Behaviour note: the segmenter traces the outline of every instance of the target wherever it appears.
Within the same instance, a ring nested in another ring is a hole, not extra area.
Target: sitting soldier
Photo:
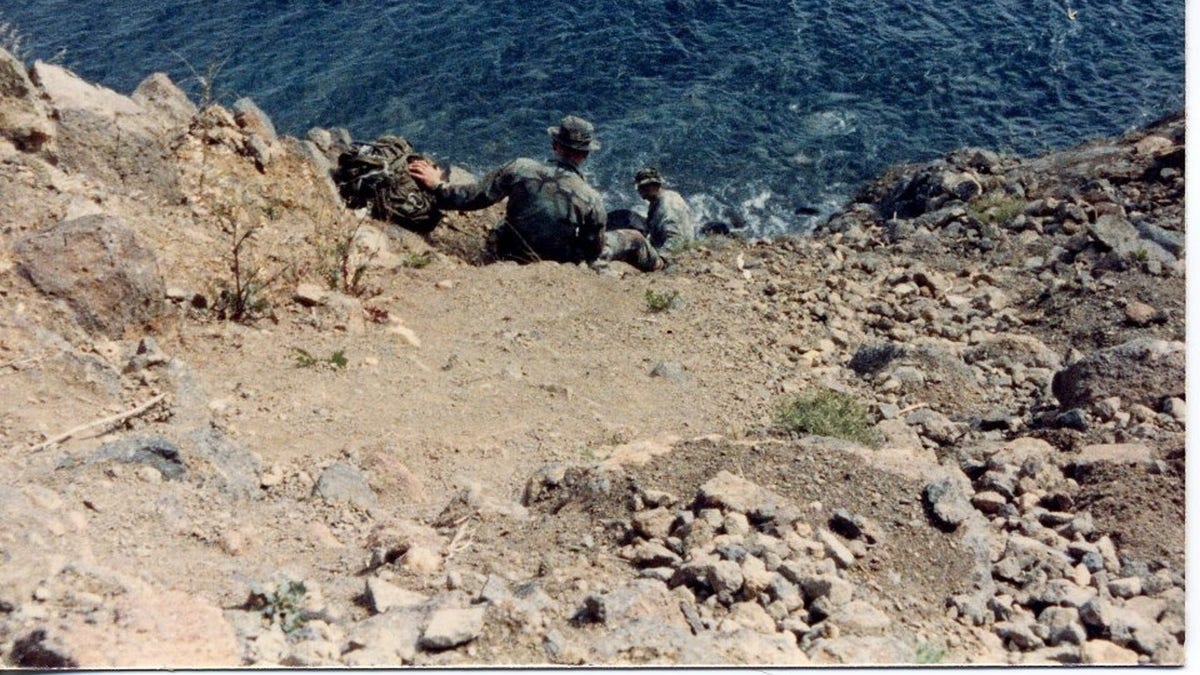
[[[670,252],[695,239],[695,234],[691,211],[682,196],[676,191],[664,187],[664,180],[659,171],[651,166],[638,171],[635,177],[635,184],[639,195],[649,203],[648,213],[646,219],[646,231],[650,244],[658,250]]]
[[[517,158],[495,170],[474,184],[452,185],[444,181],[440,170],[429,162],[419,159],[409,164],[409,172],[416,181],[433,192],[438,208],[465,211],[482,209],[507,198],[505,217],[491,232],[498,258],[526,263],[547,260],[569,263],[594,261],[600,256],[605,244],[605,212],[600,195],[583,177],[580,167],[591,151],[598,149],[592,124],[578,117],[566,116],[559,126],[548,128],[554,155],[545,163],[526,158]]]

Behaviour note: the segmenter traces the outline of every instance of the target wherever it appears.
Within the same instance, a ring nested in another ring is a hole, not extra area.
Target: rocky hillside
[[[661,273],[641,274],[625,266],[479,264],[483,235],[498,211],[449,215],[431,235],[417,236],[342,207],[328,175],[343,130],[315,128],[304,140],[280,135],[252,101],[192,102],[164,75],[152,75],[128,96],[96,86],[51,63],[26,66],[0,51],[0,519],[0,659],[7,667],[170,667],[574,664],[1181,664],[1185,643],[1184,120],[1178,115],[1126,136],[1030,159],[967,148],[930,163],[893,167],[810,237],[755,240],[710,235]],[[841,402],[831,416],[855,435],[820,426],[819,401]]]

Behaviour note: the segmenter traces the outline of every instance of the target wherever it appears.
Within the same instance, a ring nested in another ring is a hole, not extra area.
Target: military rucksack
[[[416,183],[406,169],[410,161],[423,157],[415,152],[408,141],[398,136],[386,135],[371,142],[354,142],[347,151],[340,154],[332,177],[347,206],[354,209],[370,207],[372,217],[392,222],[414,232],[425,233],[432,231],[440,221],[443,213],[436,207],[434,195]]]

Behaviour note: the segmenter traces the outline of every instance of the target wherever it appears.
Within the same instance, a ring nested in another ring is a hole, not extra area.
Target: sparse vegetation
[[[989,193],[971,202],[968,208],[970,216],[974,219],[988,226],[999,226],[1011,221],[1023,213],[1026,205],[1024,200],[1002,193]]]
[[[24,42],[25,38],[16,25],[10,22],[0,21],[0,49],[6,50],[15,58],[19,61],[24,61]]]
[[[668,293],[659,292],[652,289],[646,289],[644,296],[648,312],[657,313],[668,311],[677,307],[679,295],[678,291],[673,290]]]
[[[249,610],[258,610],[266,620],[279,626],[284,633],[289,635],[301,629],[308,619],[304,610],[304,603],[307,592],[305,585],[302,581],[287,580],[279,584],[272,590],[253,590],[245,608]]]
[[[931,665],[941,663],[946,654],[946,649],[932,645],[928,643],[922,643],[916,646],[916,664],[921,665]]]
[[[424,253],[411,253],[405,256],[403,260],[405,266],[420,269],[430,265],[434,259],[433,255],[429,251]]]
[[[244,199],[220,201],[214,208],[214,213],[218,219],[222,230],[229,236],[228,263],[230,278],[218,291],[216,301],[213,308],[219,318],[241,322],[250,321],[262,315],[271,306],[265,295],[265,291],[283,276],[289,267],[285,265],[272,274],[265,274],[252,249],[253,239],[259,227],[244,218]]]
[[[329,289],[354,297],[372,297],[379,294],[380,289],[369,285],[366,280],[370,262],[376,255],[376,251],[366,250],[357,241],[364,218],[344,211],[339,211],[324,218],[325,223],[319,225],[315,237],[318,252],[317,271]]]
[[[312,367],[317,365],[326,363],[331,365],[336,368],[345,368],[348,364],[348,360],[345,355],[344,350],[338,350],[334,352],[327,358],[320,358],[315,356],[306,350],[295,346],[293,349],[296,353],[297,366],[303,368]]]
[[[827,389],[820,389],[799,396],[783,404],[777,416],[777,423],[784,429],[791,432],[833,437],[875,446],[882,442],[879,433],[869,419],[864,408],[851,395]]]

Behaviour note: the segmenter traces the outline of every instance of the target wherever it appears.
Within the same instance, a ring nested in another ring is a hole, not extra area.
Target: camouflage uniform
[[[647,218],[647,234],[651,245],[657,248],[665,248],[669,249],[694,239],[695,235],[691,211],[682,196],[678,192],[661,187],[658,196],[650,203]]]
[[[644,272],[659,270],[663,265],[660,257],[655,249],[640,231],[633,229],[608,230],[604,234],[605,243],[600,259],[621,261],[629,264]]]
[[[587,183],[577,167],[559,157],[553,157],[544,164],[527,158],[518,158],[497,169],[473,185],[438,184],[435,191],[439,208],[466,211],[483,209],[508,197],[505,217],[493,231],[496,253],[501,258],[527,262],[546,260],[565,262],[592,261],[602,252],[606,215],[599,193]]]

